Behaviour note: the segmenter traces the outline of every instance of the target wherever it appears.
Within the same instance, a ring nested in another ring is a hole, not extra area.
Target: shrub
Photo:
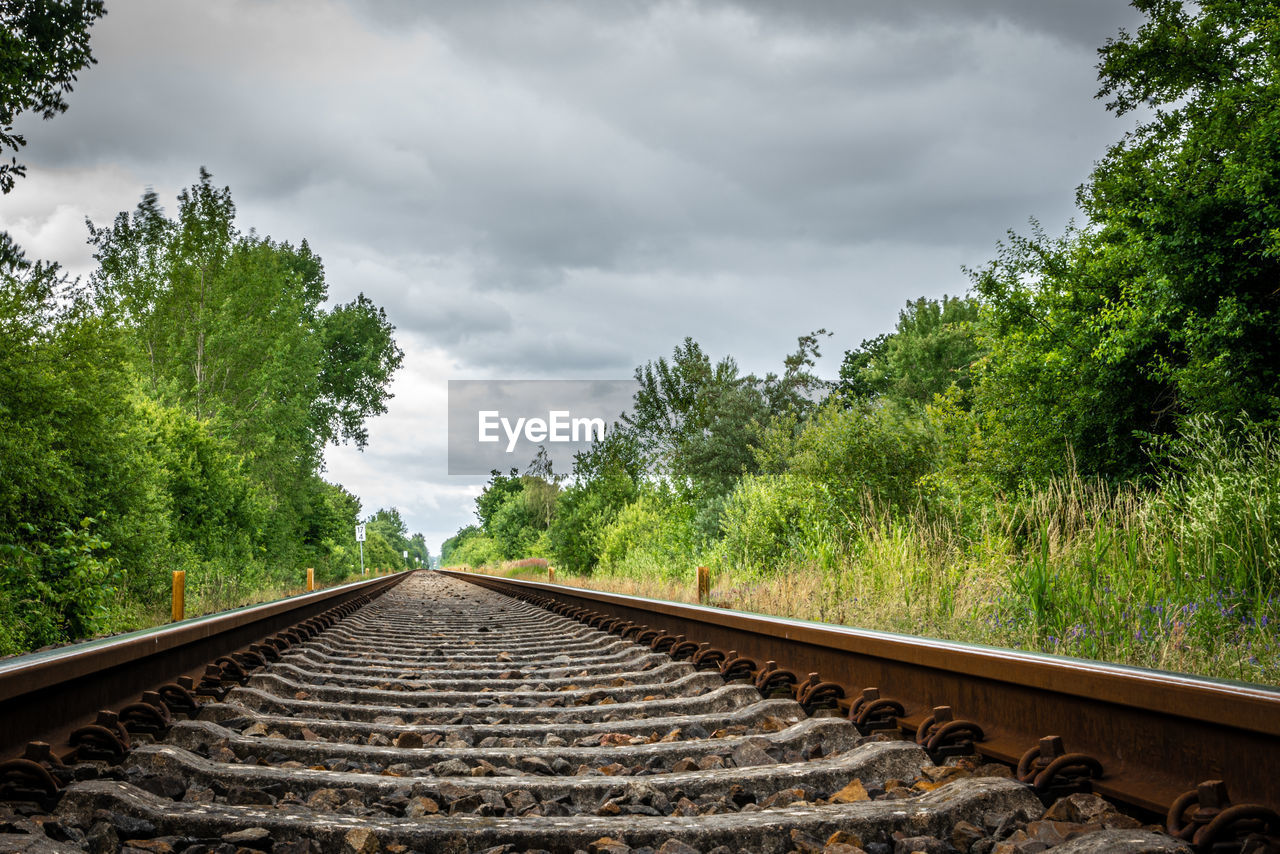
[[[695,552],[694,507],[658,491],[648,490],[623,508],[600,532],[598,539],[601,569],[615,574],[629,574],[639,564],[665,577],[686,574]]]
[[[724,535],[713,551],[718,563],[761,573],[766,573],[798,559],[825,567],[834,565],[848,542],[853,526],[825,484],[795,474],[745,476],[727,499],[720,522]]]

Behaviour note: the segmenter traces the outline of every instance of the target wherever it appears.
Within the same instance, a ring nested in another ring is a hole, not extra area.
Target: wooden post
[[[172,603],[171,614],[173,623],[184,619],[185,609],[185,571],[177,570],[172,573]]]
[[[710,584],[709,571],[708,567],[701,566],[697,568],[697,602],[704,605],[709,599],[710,593]]]
[[[306,588],[308,592],[314,591],[315,587],[314,568],[308,567],[307,570],[307,581]]]
[[[548,580],[551,584],[555,582],[555,571],[553,567],[548,567]]]

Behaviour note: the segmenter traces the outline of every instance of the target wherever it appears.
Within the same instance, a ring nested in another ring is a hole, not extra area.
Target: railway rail
[[[0,763],[0,851],[114,851],[194,854],[451,851],[656,852],[825,851],[835,854],[1082,852],[1280,851],[1276,774],[1280,769],[1280,692],[884,635],[505,579],[424,571],[209,620],[0,666],[0,734],[10,760]],[[1156,811],[1168,834],[1149,826]]]

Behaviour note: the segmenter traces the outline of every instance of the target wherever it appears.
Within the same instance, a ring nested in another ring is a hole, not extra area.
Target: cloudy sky
[[[1094,100],[1096,48],[1137,16],[1119,0],[740,0],[733,2],[310,0],[111,0],[91,40],[99,64],[82,74],[66,114],[47,122],[26,121],[28,177],[0,201],[0,222],[33,257],[55,260],[82,275],[91,269],[84,218],[103,224],[153,186],[168,206],[204,165],[233,192],[242,229],[309,244],[325,259],[331,298],[345,303],[361,290],[386,307],[406,356],[388,413],[372,424],[368,449],[331,448],[328,475],[360,496],[367,511],[394,503],[437,553],[440,541],[469,520],[478,479],[447,476],[445,405],[448,379],[623,378],[692,335],[714,356],[731,353],[747,371],[777,370],[798,336],[821,326],[833,331],[820,372],[834,377],[843,351],[890,327],[906,299],[965,291],[961,266],[987,262],[1007,228],[1023,229],[1032,215],[1057,232],[1073,214],[1074,192],[1101,153],[1129,127]]]

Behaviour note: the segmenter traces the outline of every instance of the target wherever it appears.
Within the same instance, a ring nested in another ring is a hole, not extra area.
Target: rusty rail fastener
[[[1020,781],[1034,787],[1037,793],[1043,797],[1056,799],[1075,792],[1088,792],[1092,789],[1091,780],[1101,778],[1104,773],[1102,763],[1094,757],[1083,753],[1066,753],[1061,736],[1052,735],[1040,739],[1039,743],[1024,753],[1017,766],[1016,775]]]
[[[797,700],[810,716],[821,709],[838,709],[839,700],[845,697],[845,689],[837,683],[821,680],[818,673],[810,672],[807,681],[797,687]]]
[[[730,650],[724,657],[719,666],[722,678],[727,682],[746,680],[754,682],[759,668],[754,659],[738,655],[737,650]]]
[[[97,714],[95,722],[78,728],[70,734],[69,743],[75,748],[74,753],[76,758],[102,758],[117,760],[125,756],[132,747],[127,731],[120,722],[116,713],[108,710],[100,710]]]
[[[1273,810],[1260,804],[1232,804],[1225,783],[1219,779],[1202,782],[1195,790],[1184,793],[1171,805],[1166,820],[1166,828],[1171,835],[1190,843],[1199,852],[1240,851],[1249,842],[1256,840],[1262,844],[1254,850],[1265,851],[1268,843],[1273,849],[1280,849],[1280,816]]]
[[[787,696],[795,699],[795,687],[800,681],[793,671],[779,668],[776,661],[770,660],[755,674],[754,683],[763,697]]]
[[[897,719],[906,715],[903,704],[895,700],[881,697],[878,687],[868,687],[863,689],[860,696],[854,700],[849,709],[849,719],[863,736],[877,731],[898,729]]]
[[[974,742],[981,741],[986,737],[981,727],[974,722],[955,719],[952,707],[943,705],[935,707],[932,714],[921,723],[917,730],[916,743],[924,747],[936,762],[949,757],[967,755],[974,753]]]
[[[706,642],[700,643],[698,649],[693,655],[691,660],[697,670],[720,670],[721,664],[728,659],[724,651],[712,646]]]

